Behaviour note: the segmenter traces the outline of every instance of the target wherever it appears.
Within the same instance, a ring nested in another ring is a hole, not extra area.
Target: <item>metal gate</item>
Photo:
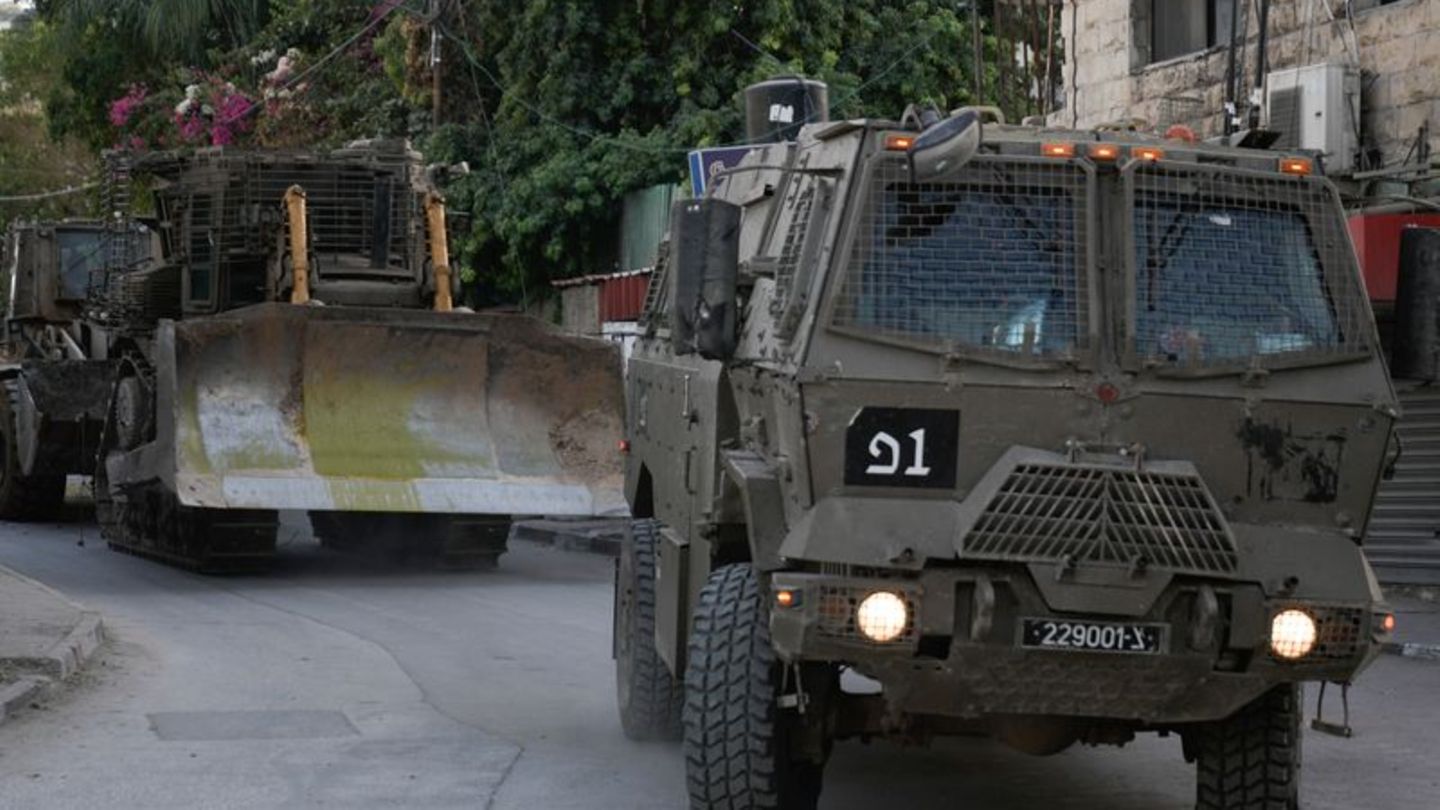
[[[1403,416],[1399,430],[1402,442],[1402,454],[1392,479],[1382,482],[1366,538],[1366,552],[1380,580],[1393,583],[1440,583],[1440,388],[1434,385],[1400,391]]]

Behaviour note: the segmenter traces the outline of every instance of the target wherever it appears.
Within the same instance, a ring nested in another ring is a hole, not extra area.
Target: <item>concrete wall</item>
[[[561,295],[561,327],[568,332],[585,335],[595,335],[601,332],[601,324],[599,313],[599,286],[594,284],[580,284],[563,288]]]
[[[1269,71],[1329,61],[1357,64],[1362,68],[1362,147],[1379,148],[1385,165],[1401,161],[1422,123],[1429,121],[1431,150],[1440,154],[1440,0],[1405,0],[1356,12],[1353,18],[1353,38],[1343,3],[1338,0],[1272,0],[1270,14]],[[1065,0],[1061,31],[1067,42],[1064,73],[1066,108],[1050,116],[1051,125],[1087,127],[1137,117],[1162,130],[1172,124],[1187,124],[1203,137],[1222,133],[1227,52],[1223,46],[1156,64],[1147,64],[1150,0]],[[1243,66],[1243,95],[1253,87],[1259,14],[1249,13],[1244,48],[1236,53]],[[1329,1],[1341,23],[1331,23],[1324,7]],[[1162,0],[1177,5],[1198,0]]]

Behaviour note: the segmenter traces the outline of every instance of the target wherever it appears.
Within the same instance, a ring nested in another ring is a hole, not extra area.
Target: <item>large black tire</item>
[[[7,386],[0,386],[0,432],[4,433],[0,445],[0,508],[0,519],[15,521],[42,521],[58,518],[63,508],[66,483],[65,475],[26,476],[21,473],[15,421],[10,404]]]
[[[1273,689],[1225,720],[1205,724],[1195,730],[1192,747],[1197,761],[1197,810],[1297,810],[1301,756],[1301,692],[1298,685],[1287,685]]]
[[[636,740],[679,740],[681,736],[681,716],[684,699],[683,683],[670,672],[655,647],[656,594],[655,589],[656,550],[658,528],[654,520],[633,521],[622,548],[616,581],[615,639],[617,699],[622,726],[627,737]]]
[[[712,572],[703,589],[693,617],[685,679],[684,741],[691,810],[747,810],[770,807],[785,810],[814,810],[820,794],[823,764],[797,759],[791,754],[790,727],[797,720],[777,706],[783,672],[774,654],[756,573],[748,563],[724,566]]]

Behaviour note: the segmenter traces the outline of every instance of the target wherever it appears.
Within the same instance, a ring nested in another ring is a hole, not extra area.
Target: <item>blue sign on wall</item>
[[[697,199],[704,197],[707,190],[716,174],[739,165],[743,158],[751,152],[754,147],[745,146],[702,149],[689,152],[689,159],[692,195]]]

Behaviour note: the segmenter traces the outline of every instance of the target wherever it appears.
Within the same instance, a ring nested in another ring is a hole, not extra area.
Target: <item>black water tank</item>
[[[828,121],[828,88],[825,83],[796,76],[780,76],[747,87],[745,91],[746,119],[746,140],[751,143],[765,143],[795,140],[803,125]]]
[[[1394,377],[1422,380],[1435,380],[1440,377],[1440,229],[1432,228],[1410,227],[1401,231],[1395,325],[1391,370]]]

